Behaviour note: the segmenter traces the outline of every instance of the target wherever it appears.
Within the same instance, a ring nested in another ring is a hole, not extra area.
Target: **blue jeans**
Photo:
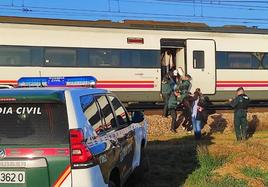
[[[194,133],[196,139],[200,139],[201,137],[201,120],[198,120],[193,117],[192,118],[192,122]]]

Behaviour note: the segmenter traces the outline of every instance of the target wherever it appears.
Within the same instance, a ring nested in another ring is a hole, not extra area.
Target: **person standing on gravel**
[[[234,109],[234,127],[236,135],[236,137],[238,141],[242,140],[246,140],[247,134],[247,124],[248,126],[247,117],[247,110],[250,100],[248,96],[246,95],[244,90],[243,87],[239,87],[236,91],[236,95],[238,95],[233,99],[229,99],[230,104]]]
[[[185,123],[184,121],[185,126],[182,128],[186,128],[190,133],[191,129],[192,123],[191,117],[191,113],[192,109],[190,100],[189,91],[191,87],[191,77],[188,73],[185,77],[182,78],[182,82],[180,86],[180,95],[181,93],[180,102],[182,103],[183,109],[183,113],[180,117],[179,122],[183,118],[185,119]]]
[[[205,103],[202,97],[201,92],[202,91],[195,91],[193,96],[192,113],[192,122],[194,133],[195,139],[197,140],[201,139],[201,133],[202,125],[204,122],[206,117],[205,114]]]
[[[170,112],[172,119],[171,124],[171,128],[170,130],[174,133],[178,132],[176,130],[177,113],[176,108],[177,110],[178,101],[179,100],[177,100],[180,95],[180,91],[181,90],[177,89],[176,90],[172,92],[169,98],[168,104],[168,108]]]
[[[168,115],[168,103],[170,95],[172,92],[172,90],[173,82],[169,76],[169,74],[166,74],[162,81],[162,97],[164,102],[163,115],[165,117],[169,116]]]

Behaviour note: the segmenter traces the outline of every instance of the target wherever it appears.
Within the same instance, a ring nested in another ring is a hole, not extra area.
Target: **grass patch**
[[[245,180],[239,179],[235,179],[234,177],[230,176],[225,176],[225,177],[219,180],[212,180],[212,181],[209,185],[208,183],[208,187],[216,187],[214,186],[221,187],[247,187],[248,185],[248,184]]]
[[[265,186],[268,186],[268,172],[265,171],[259,168],[258,168],[245,167],[241,169],[241,172],[245,175],[252,178],[257,179],[262,179],[264,183]]]
[[[222,156],[221,157],[217,156],[213,156],[207,153],[206,150],[201,147],[201,150],[199,147],[198,151],[197,158],[199,162],[199,168],[196,170],[188,177],[186,186],[195,186],[206,187],[210,185],[211,183],[211,178],[213,174],[212,171],[221,166],[224,164],[227,158]]]

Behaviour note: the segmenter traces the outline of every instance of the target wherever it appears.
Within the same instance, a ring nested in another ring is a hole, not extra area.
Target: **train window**
[[[119,51],[118,50],[106,49],[89,49],[89,66],[93,66],[110,67],[115,67],[120,65],[119,55]]]
[[[204,51],[193,51],[193,67],[197,69],[203,69],[204,67]]]
[[[256,58],[255,53],[241,52],[216,52],[216,61],[217,69],[258,69],[260,65],[260,61]]]
[[[264,56],[264,57],[262,61],[262,65],[264,69],[268,69],[268,54],[267,52]]]
[[[118,67],[133,68],[137,68],[152,67],[150,68],[158,67],[159,65],[160,52],[156,50],[145,50],[115,49],[89,49],[89,62],[88,66],[91,67]]]
[[[5,46],[1,46],[0,49],[0,66],[27,66],[31,65],[31,47],[19,47]]]
[[[45,51],[45,66],[53,66],[58,67],[56,66],[67,67],[71,67],[76,65],[76,50],[74,49],[56,48],[46,48]]]
[[[80,48],[81,49],[77,49],[77,63],[79,67],[88,67],[89,56],[88,53],[88,49]]]
[[[228,57],[226,52],[216,52],[216,65],[217,69],[227,69],[229,68],[228,59],[227,61]]]
[[[43,48],[41,47],[32,47],[31,52],[32,66],[42,66],[43,58]]]
[[[160,62],[160,52],[155,51],[151,50],[141,50],[140,53],[141,51],[140,62],[140,66],[143,67],[155,67],[159,66]],[[134,63],[135,65],[135,62]]]

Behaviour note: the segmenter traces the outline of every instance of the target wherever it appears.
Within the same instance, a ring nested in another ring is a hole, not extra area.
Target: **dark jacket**
[[[196,120],[198,120],[202,121],[203,124],[206,124],[208,119],[208,113],[206,109],[207,107],[207,105],[205,101],[202,97],[199,97],[199,102],[197,104],[198,106],[203,108],[203,110],[201,111],[197,110]],[[193,100],[192,103],[192,108],[194,105],[194,101],[196,100]]]
[[[241,94],[237,96],[230,102],[230,105],[234,108],[235,112],[242,111],[246,111],[250,102],[250,101],[249,97],[245,94]]]

